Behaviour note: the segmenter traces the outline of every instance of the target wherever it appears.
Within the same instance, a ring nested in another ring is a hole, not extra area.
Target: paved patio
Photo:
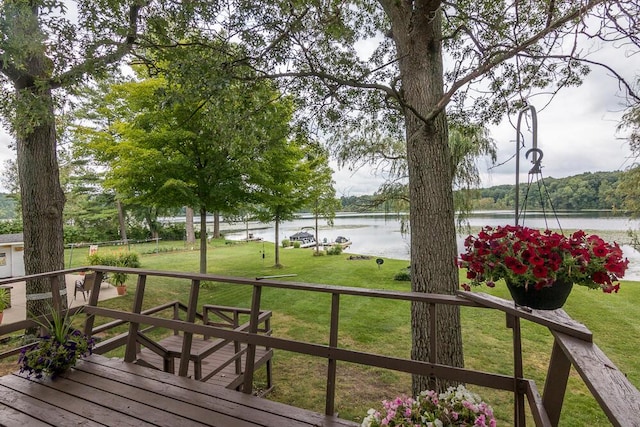
[[[26,319],[26,282],[18,282],[11,285],[14,289],[11,289],[11,308],[5,308],[2,323],[7,324]],[[62,295],[63,299],[66,296],[68,302],[72,308],[87,303],[79,290],[74,300],[74,289],[75,281],[83,277],[79,275],[69,274],[66,278],[67,291],[66,295]],[[99,300],[105,300],[118,296],[116,288],[107,282],[103,282],[101,285]]]

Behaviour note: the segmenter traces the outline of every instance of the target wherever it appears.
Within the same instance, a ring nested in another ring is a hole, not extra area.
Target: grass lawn
[[[260,242],[227,244],[217,239],[208,246],[208,273],[252,278],[273,275],[295,275],[280,280],[393,290],[410,290],[410,283],[393,280],[394,275],[409,265],[407,261],[386,259],[380,267],[373,258],[366,260],[349,260],[349,254],[313,257],[310,249],[281,249],[281,258],[284,268],[274,269],[274,243]],[[564,308],[570,316],[586,325],[594,334],[594,341],[629,378],[636,387],[640,386],[640,321],[640,288],[637,282],[624,282],[619,294],[610,295],[576,286]],[[342,297],[339,344],[343,347],[382,354],[409,357],[411,344],[409,303],[367,298]],[[264,289],[261,308],[273,310],[272,326],[275,336],[326,344],[328,340],[330,305],[330,295],[286,290]],[[338,366],[336,408],[342,418],[360,421],[370,407],[379,407],[379,401],[410,393],[410,376],[341,362]],[[511,375],[512,371],[511,333],[505,326],[505,316],[496,311],[463,307],[462,317],[465,363],[468,368]],[[326,361],[277,350],[274,360],[274,390],[268,398],[320,412],[324,411]],[[180,241],[135,246],[145,269],[199,272],[199,251],[185,249]],[[609,425],[608,421],[577,373],[572,372],[560,422],[562,426]],[[525,376],[535,380],[541,392],[544,388],[544,380],[552,346],[552,337],[546,328],[522,321]],[[204,283],[201,290],[199,302],[249,307],[251,287],[216,283]],[[188,282],[163,278],[150,278],[147,283],[145,306],[150,307],[172,299],[188,300]],[[495,408],[500,425],[513,425],[511,393],[471,387]],[[134,292],[129,292],[127,296],[105,301],[104,306],[130,309]],[[72,266],[86,265],[87,248],[73,250]],[[509,299],[506,287],[479,290]],[[129,277],[128,283],[132,289],[136,279]],[[107,253],[111,248],[99,248]]]

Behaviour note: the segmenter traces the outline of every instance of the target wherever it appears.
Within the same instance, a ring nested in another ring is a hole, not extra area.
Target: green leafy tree
[[[150,19],[161,14],[174,12],[177,5],[171,4],[159,9],[154,1],[118,1],[114,0],[99,2],[85,1],[71,2],[51,0],[10,0],[0,3],[0,115],[15,137],[24,229],[25,257],[25,272],[30,275],[64,268],[63,223],[64,194],[60,184],[57,153],[57,126],[56,115],[70,91],[88,76],[106,73],[128,54],[137,40],[142,17]],[[50,304],[50,300],[27,299],[27,312],[34,315],[45,313]],[[47,284],[42,280],[31,280],[26,284],[27,294],[47,294]],[[73,14],[67,8],[73,8]]]
[[[317,155],[318,151],[303,135],[298,135],[293,139],[288,139],[285,133],[280,138],[271,140],[268,144],[269,148],[265,150],[257,161],[255,170],[252,171],[252,183],[256,189],[254,196],[257,208],[255,212],[256,218],[263,222],[275,222],[275,267],[280,268],[279,226],[281,222],[293,219],[301,209],[330,192],[331,184],[331,175],[326,156]]]

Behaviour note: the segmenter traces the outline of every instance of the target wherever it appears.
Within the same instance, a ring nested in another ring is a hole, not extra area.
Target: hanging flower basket
[[[506,279],[506,284],[514,302],[518,305],[541,310],[554,310],[562,307],[566,301],[573,287],[573,283],[562,279],[557,279],[553,286],[545,287],[538,289],[534,287],[528,287],[515,285],[510,281]]]
[[[628,263],[617,243],[608,243],[596,235],[588,235],[580,229],[568,237],[548,230],[543,232],[522,226],[500,226],[496,227],[484,227],[477,236],[471,235],[466,238],[465,243],[466,252],[459,256],[458,267],[467,269],[467,277],[471,282],[461,284],[465,290],[470,290],[471,286],[485,284],[490,287],[494,287],[497,280],[504,279],[516,303],[538,309],[553,309],[560,308],[566,300],[574,284],[594,289],[601,289],[605,293],[618,292],[620,283],[614,283],[624,276]]]

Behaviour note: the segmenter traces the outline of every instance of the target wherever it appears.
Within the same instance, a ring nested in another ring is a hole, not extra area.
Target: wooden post
[[[543,397],[543,405],[553,426],[558,425],[571,367],[571,363],[555,339],[554,341],[551,357],[544,388]]]
[[[139,322],[130,322],[125,353],[124,361],[130,363],[136,361],[137,347],[137,338],[139,327]],[[134,301],[132,309],[132,312],[136,314],[140,314],[142,309],[143,300],[146,281],[146,275],[139,275],[135,293]]]
[[[245,365],[243,389],[243,393],[248,394],[252,394],[253,388],[253,380],[255,360],[255,355],[256,351],[255,344],[247,343],[247,349]],[[258,285],[254,285],[251,309],[249,329],[249,334],[257,334],[260,311],[260,305],[262,286]]]
[[[434,364],[437,363],[437,327],[436,304],[428,304],[429,320],[429,362]],[[432,376],[428,380],[428,386],[430,390],[437,390],[437,379]]]
[[[522,350],[521,339],[520,318],[511,314],[507,314],[507,327],[513,329],[513,347],[514,369],[514,425],[523,427],[526,425],[525,412],[525,395],[522,389],[520,381],[523,377]]]
[[[183,341],[181,358],[180,360],[179,375],[185,377],[187,376],[192,343],[193,337],[193,333],[189,332],[185,332],[183,335]],[[186,322],[195,323],[200,283],[200,280],[192,280],[189,301],[187,309],[187,317]]]
[[[97,306],[99,298],[99,292],[101,283],[103,279],[104,273],[99,271],[95,273],[95,277],[93,287],[90,293],[88,305],[93,307]],[[93,330],[93,326],[95,321],[95,314],[91,314],[86,317],[85,323],[85,328],[84,332],[87,336],[91,336]]]
[[[335,396],[336,380],[337,361],[329,356],[328,361],[327,381],[326,400],[326,405],[325,414],[330,416],[335,414]],[[339,312],[339,303],[340,295],[337,293],[332,293],[331,319],[329,343],[330,348],[335,348],[338,344]]]
[[[60,292],[60,276],[56,275],[55,276],[51,276],[50,281],[50,285],[52,293],[52,299],[53,309],[59,313],[61,313],[62,309],[62,302]]]

